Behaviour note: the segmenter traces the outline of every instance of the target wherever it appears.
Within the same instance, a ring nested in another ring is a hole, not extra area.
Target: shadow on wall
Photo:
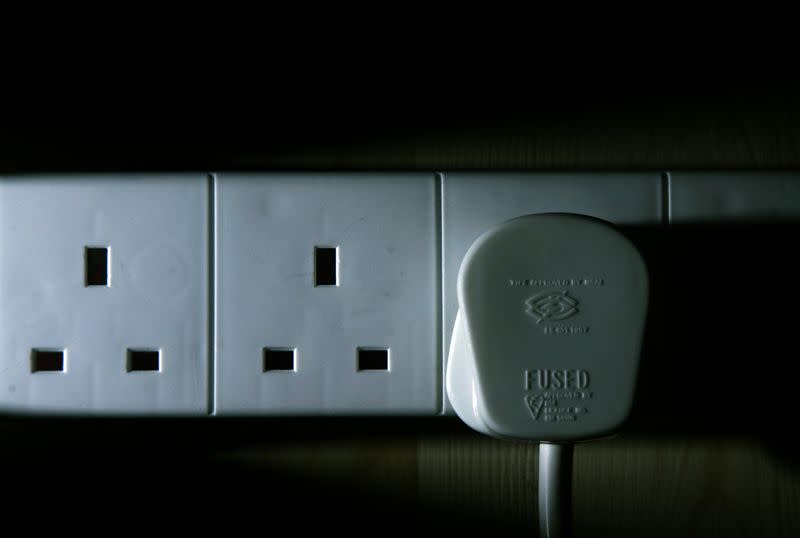
[[[797,247],[800,236],[800,221],[753,221],[729,223],[698,223],[676,225],[666,228],[629,228],[624,230],[640,248],[650,270],[651,298],[635,407],[626,427],[628,431],[660,434],[689,433],[770,436],[776,428],[784,430],[800,425],[795,385],[800,378],[800,333],[797,316],[800,305],[800,258]]]

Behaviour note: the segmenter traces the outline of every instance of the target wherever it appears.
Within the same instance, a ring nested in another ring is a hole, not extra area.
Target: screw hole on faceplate
[[[149,349],[127,349],[127,361],[126,368],[127,372],[160,371],[161,367],[161,351]]]
[[[316,246],[314,253],[314,263],[315,267],[314,274],[314,286],[338,286],[338,247],[332,247]]]
[[[389,370],[389,349],[381,348],[358,348],[357,353],[357,371],[378,370],[386,371]]]
[[[110,247],[85,247],[85,286],[104,286],[108,287],[110,284],[109,274],[110,256]]]
[[[44,372],[62,372],[66,371],[65,350],[51,349],[33,349],[31,355],[31,373]]]
[[[263,349],[263,372],[280,371],[295,371],[296,348],[279,348],[269,347]]]

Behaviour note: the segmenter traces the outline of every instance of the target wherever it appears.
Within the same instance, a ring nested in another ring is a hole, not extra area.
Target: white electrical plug
[[[458,280],[459,309],[451,343],[446,383],[448,395],[457,414],[472,428],[495,437],[547,442],[542,451],[549,465],[558,463],[557,469],[540,470],[540,482],[548,484],[540,501],[543,536],[562,535],[569,522],[554,512],[556,506],[568,506],[562,495],[570,489],[553,483],[553,479],[561,475],[564,459],[558,444],[604,436],[613,433],[627,417],[632,406],[648,300],[648,277],[644,262],[632,242],[606,222],[586,216],[566,214],[539,214],[512,219],[478,237],[463,259]],[[561,495],[552,495],[553,487],[562,487]]]

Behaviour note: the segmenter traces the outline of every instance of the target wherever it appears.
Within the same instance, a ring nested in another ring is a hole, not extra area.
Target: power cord
[[[632,407],[648,298],[647,269],[636,247],[609,223],[587,216],[568,214],[537,214],[510,220],[483,234],[473,244],[462,261],[458,281],[459,306],[448,358],[447,392],[456,413],[473,429],[495,437],[539,442],[539,520],[542,537],[569,537],[572,525],[571,496],[573,442],[612,435],[626,419]]]

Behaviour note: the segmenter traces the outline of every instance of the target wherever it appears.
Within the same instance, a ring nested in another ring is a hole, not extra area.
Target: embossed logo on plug
[[[543,396],[539,395],[526,395],[524,399],[528,409],[531,415],[534,420],[538,420],[544,405],[545,400]]]
[[[566,319],[578,313],[578,301],[568,295],[566,290],[559,291],[546,291],[529,298],[525,302],[527,308],[526,313],[535,319],[537,324],[545,320],[552,321],[557,321]]]

